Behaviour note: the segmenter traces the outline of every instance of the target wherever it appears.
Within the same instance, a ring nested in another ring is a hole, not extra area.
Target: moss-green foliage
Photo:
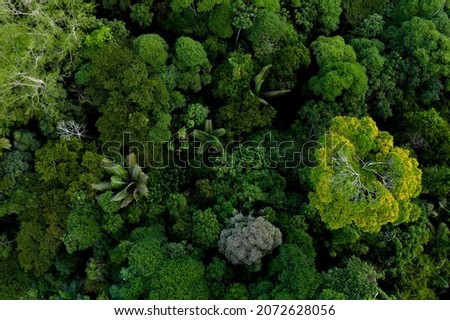
[[[206,120],[209,113],[209,108],[201,104],[197,103],[195,104],[190,104],[187,109],[187,112],[183,120],[184,120],[185,123],[187,128],[192,128],[196,126],[200,126],[204,124]]]
[[[242,98],[241,102],[231,102],[225,105],[220,109],[218,117],[220,122],[225,128],[231,132],[235,131],[238,135],[243,132],[249,132],[254,128],[271,126],[272,120],[276,113],[276,112],[271,106],[262,104],[259,98],[247,92]]]
[[[146,34],[140,36],[133,41],[133,45],[134,49],[140,58],[147,64],[151,67],[153,72],[161,70],[165,64],[168,58],[168,46],[164,39],[156,34]]]
[[[211,66],[208,59],[207,54],[200,42],[196,41],[189,37],[181,37],[175,41],[175,58],[174,63],[177,68],[178,73],[177,76],[177,81],[178,87],[184,90],[188,90],[189,89],[195,92],[199,91],[203,86],[209,84],[211,80],[210,74]]]
[[[371,97],[371,102],[368,111],[371,115],[386,118],[392,116],[392,110],[401,95],[401,91],[396,86],[394,76],[395,72],[391,61],[384,57],[382,53],[385,49],[384,44],[377,40],[365,38],[355,38],[350,43],[354,50],[361,65],[365,67],[368,78],[369,89],[365,95]],[[369,36],[382,31],[377,29],[377,26],[372,26],[365,29],[361,28],[358,32],[361,32],[361,36]]]
[[[209,29],[216,35],[221,38],[227,39],[231,37],[233,33],[232,24],[232,20],[233,14],[231,5],[223,3],[217,8],[211,12],[209,17],[208,24]]]
[[[64,191],[59,189],[48,189],[50,190],[36,196],[35,202],[31,204],[31,207],[20,215],[20,230],[17,236],[17,241],[18,259],[23,270],[32,272],[35,276],[42,276],[53,266],[62,246],[62,237],[66,229],[66,223],[68,216],[68,210],[65,198]]]
[[[71,182],[77,179],[79,172],[79,165],[77,161],[82,145],[78,140],[74,139],[67,140],[63,139],[59,141],[50,143],[36,152],[36,170],[40,175],[41,179],[46,182],[59,183],[66,186]]]
[[[241,52],[232,52],[227,61],[222,62],[215,72],[214,77],[214,89],[213,93],[215,97],[228,101],[234,101],[239,99],[250,87],[251,80],[254,72],[254,62],[251,58],[251,54],[245,54]]]
[[[380,290],[376,282],[383,276],[373,268],[373,267],[357,258],[353,257],[349,259],[345,268],[335,268],[331,269],[324,274],[324,287],[320,298],[325,299],[330,298],[334,299],[361,300],[368,300],[376,298]]]
[[[145,0],[141,2],[143,3],[137,3],[132,5],[131,8],[130,19],[134,22],[138,23],[141,27],[148,27],[151,25],[153,18],[154,15],[151,9],[154,0]]]
[[[99,214],[89,203],[84,202],[81,199],[72,204],[72,208],[67,219],[67,232],[62,238],[68,253],[72,253],[78,250],[84,250],[93,246],[99,239],[102,236],[100,227],[97,221]]]
[[[413,0],[409,1],[405,0],[400,0],[396,6],[393,14],[395,18],[398,22],[406,21],[416,16],[427,18],[431,18],[437,11],[442,10],[445,5],[445,1],[437,0]]]
[[[169,94],[165,84],[160,77],[150,77],[145,63],[128,48],[120,46],[116,43],[109,43],[96,51],[90,59],[92,61],[84,66],[86,80],[79,84],[86,85],[86,93],[102,114],[97,121],[97,126],[104,141],[122,141],[124,131],[129,132],[132,141],[140,141],[144,143],[152,138],[156,141],[160,141],[161,131],[165,132],[169,131],[167,119],[170,123],[170,116],[165,112],[169,102]],[[153,66],[160,68],[164,59],[164,53],[158,53],[159,60],[152,61]],[[116,130],[118,126],[125,130],[121,131]],[[163,44],[160,50],[164,51]],[[167,139],[163,135],[162,140]],[[155,75],[154,71],[150,74]]]
[[[408,85],[404,90],[408,94],[422,103],[429,105],[436,101],[439,101],[441,95],[449,90],[448,81],[450,74],[449,54],[450,50],[450,41],[447,35],[441,32],[434,21],[418,17],[413,17],[412,19],[403,23],[400,28],[394,31],[393,38],[393,47],[400,56],[398,64],[403,64],[401,74],[409,78]]]
[[[360,22],[365,18],[371,15],[376,13],[378,14],[382,14],[386,8],[389,1],[387,0],[376,0],[370,1],[356,0],[342,0],[342,7],[344,11],[345,20],[352,25],[355,25]]]
[[[350,94],[358,97],[361,101],[368,89],[367,79],[364,68],[356,64],[342,62],[340,63],[336,63],[330,64],[321,69],[321,73],[318,78],[313,78],[310,83],[312,90],[317,95],[321,95],[325,101],[333,101],[338,97],[342,95],[345,90]]]
[[[248,292],[247,288],[244,284],[240,283],[234,283],[228,287],[227,291],[225,294],[225,299],[230,300],[247,300],[249,295]]]
[[[14,141],[13,145],[15,149],[22,151],[26,151],[33,152],[37,150],[40,146],[40,142],[36,139],[36,134],[33,133],[25,130],[21,130],[19,131],[15,131],[13,135]]]
[[[208,247],[216,245],[219,238],[220,226],[216,216],[211,210],[212,209],[208,209],[204,211],[198,211],[194,213],[193,218],[193,224],[192,228],[193,238],[193,242],[198,245],[204,247]]]
[[[368,232],[378,232],[383,225],[389,223],[398,223],[418,220],[420,212],[412,200],[420,194],[422,173],[418,166],[417,160],[411,157],[408,150],[394,146],[392,137],[386,132],[380,132],[371,118],[358,119],[347,117],[338,117],[333,119],[330,132],[324,135],[321,141],[322,147],[317,150],[316,157],[319,163],[311,172],[311,180],[314,186],[314,192],[310,194],[310,201],[331,229],[338,229],[353,223],[362,230]]]
[[[106,191],[98,197],[98,202],[103,211],[107,213],[112,213],[117,212],[120,208],[120,203],[115,201],[110,201],[113,197],[113,195],[112,191]]]
[[[291,25],[285,21],[277,14],[273,12],[267,11],[260,14],[256,19],[252,27],[249,31],[249,39],[252,43],[255,56],[260,57],[271,54],[281,46],[284,41],[289,41],[289,38],[295,37],[296,35]]]
[[[207,286],[204,279],[204,266],[198,261],[191,258],[180,260],[168,260],[164,262],[152,283],[151,290],[148,299],[175,300],[179,299],[184,300],[204,300],[208,298],[208,293]]]
[[[405,114],[405,124],[408,128],[405,138],[407,142],[413,149],[417,150],[417,153],[421,159],[428,164],[440,164],[447,163],[450,159],[450,142],[447,138],[450,133],[450,125],[448,121],[440,115],[440,113],[434,109],[422,110]]]
[[[342,11],[341,4],[341,0],[293,0],[288,7],[292,10],[291,18],[298,30],[298,32],[302,37],[306,38],[315,33],[316,31],[327,35],[338,28],[341,21],[340,18]]]
[[[450,168],[443,166],[435,166],[424,169],[423,175],[424,173],[423,180],[424,178],[423,184],[425,194],[426,193],[432,194],[439,197],[444,197],[450,193]]]
[[[121,267],[117,272],[118,279],[117,283],[110,288],[110,293],[113,298],[118,299],[133,299],[142,298],[148,294],[150,280],[154,278],[161,267],[166,258],[164,254],[163,246],[166,242],[161,225],[155,225],[151,227],[141,227],[134,229],[127,241],[123,241],[111,252],[110,257],[113,263]]]
[[[111,27],[107,26],[101,26],[100,28],[93,31],[85,37],[85,49],[88,54],[93,54],[96,50],[110,42],[114,39],[113,33]]]
[[[3,1],[0,5],[0,242],[0,299],[447,299],[450,280],[450,143],[450,114],[448,95],[450,88],[450,0],[163,0],[61,0],[57,1]],[[134,154],[133,161],[125,161],[128,154]]]
[[[16,150],[15,151],[6,153],[1,159],[2,167],[1,171],[3,175],[4,179],[9,179],[13,184],[21,177],[29,171],[30,167],[29,160],[30,162],[31,154],[29,153]]]
[[[147,277],[154,276],[154,273],[159,269],[160,265],[163,261],[163,255],[160,247],[160,243],[156,242],[145,241],[136,244],[130,249],[129,256],[129,262],[130,266],[136,274],[143,277]]]
[[[70,114],[71,105],[70,101],[66,100],[67,94],[61,83],[61,78],[65,72],[72,73],[78,66],[77,61],[67,62],[73,57],[80,54],[84,32],[89,28],[95,20],[93,3],[78,1],[69,4],[69,1],[63,1],[58,7],[52,3],[27,3],[11,10],[6,3],[2,4],[0,35],[2,46],[0,77],[2,100],[0,106],[0,111],[1,126],[26,125],[30,119],[36,118],[42,121],[46,118],[50,124],[55,125],[65,115]],[[43,133],[51,135],[50,128]],[[31,28],[35,33],[28,32]],[[25,19],[18,19],[19,15]]]
[[[270,273],[278,276],[279,284],[273,289],[272,294],[274,299],[314,299],[321,279],[319,274],[314,265],[314,260],[308,257],[308,254],[314,249],[308,246],[304,252],[299,246],[292,244],[286,244],[281,247],[279,256],[275,258],[270,266]]]
[[[318,77],[313,77],[310,81],[310,86],[313,92],[327,101],[333,101],[338,97],[345,93],[361,102],[362,102],[368,89],[368,81],[365,68],[356,62],[356,55],[353,49],[350,45],[345,44],[344,39],[339,36],[331,38],[319,37],[312,45],[320,71]]]
[[[17,257],[14,257],[7,260],[0,260],[0,265],[3,271],[0,276],[0,299],[5,300],[10,299],[17,300],[29,298],[27,293],[32,290],[32,280],[21,268],[17,260]]]

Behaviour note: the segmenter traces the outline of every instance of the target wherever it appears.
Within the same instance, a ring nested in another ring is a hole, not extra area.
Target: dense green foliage
[[[432,0],[61,0],[57,1],[0,1],[0,269],[0,299],[448,299],[450,278],[450,120],[450,1]]]

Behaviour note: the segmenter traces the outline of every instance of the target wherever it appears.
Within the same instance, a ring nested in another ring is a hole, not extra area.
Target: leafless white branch
[[[85,125],[83,124],[78,124],[72,120],[68,121],[60,121],[57,125],[57,131],[59,136],[66,139],[70,139],[72,137],[77,137],[75,138],[80,139],[85,136],[86,130]]]

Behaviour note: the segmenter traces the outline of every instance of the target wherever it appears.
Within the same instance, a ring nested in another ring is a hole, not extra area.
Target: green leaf
[[[131,194],[127,191],[130,186],[134,184],[135,183],[130,183],[127,187],[116,194],[111,200],[112,202],[116,201],[120,201],[124,199]]]
[[[135,165],[137,165],[137,158],[135,154],[134,153],[130,153],[127,157],[127,164],[129,168],[131,168]]]
[[[207,133],[203,131],[199,130],[195,130],[194,129],[193,134],[194,139],[201,141],[206,141],[209,137],[210,135]]]
[[[117,176],[115,175],[111,177],[111,184],[114,188],[119,189],[125,186],[128,182],[124,181],[123,180],[120,176]]]
[[[149,196],[148,195],[148,189],[146,185],[142,184],[141,184],[137,186],[136,189],[140,195],[144,196],[145,197]]]
[[[123,201],[121,205],[121,208],[123,208],[127,206],[134,200],[135,200],[135,199],[132,194],[129,194]]]
[[[120,165],[116,163],[109,161],[103,161],[102,165],[107,172],[113,175],[116,175],[121,177],[125,179],[128,177],[128,172]]]
[[[449,283],[442,277],[438,275],[436,278],[436,281],[439,287],[443,289],[448,289],[449,287]]]
[[[268,106],[269,107],[275,111],[276,111],[267,101],[262,98],[258,96],[255,96],[258,98],[259,102],[263,104],[264,106]],[[250,91],[251,95],[254,96],[256,95],[252,94],[254,93]]]
[[[137,164],[135,164],[130,168],[132,180],[137,180],[139,176],[142,172],[142,168]]]
[[[219,128],[221,129],[216,129],[212,131],[212,135],[217,136],[215,137],[220,137],[226,134],[227,130],[223,128]]]
[[[138,175],[137,179],[137,183],[140,184],[145,184],[148,180],[148,175],[147,175],[142,172],[141,171]]]
[[[260,90],[262,85],[266,78],[269,70],[272,66],[270,63],[269,65],[265,66],[258,75],[256,75],[254,79],[255,85],[255,94],[258,96],[260,94]]]
[[[103,183],[95,184],[91,184],[92,188],[94,188],[96,190],[101,191],[110,190],[114,188],[112,184],[109,182],[101,182]]]
[[[209,144],[205,143],[203,143],[200,148],[197,149],[197,154],[201,155],[206,151],[208,150],[209,146]]]
[[[291,92],[291,90],[276,90],[267,92],[261,94],[261,97],[270,98],[275,98],[281,96],[282,96]]]
[[[208,133],[212,132],[213,128],[212,121],[209,119],[208,118],[205,122],[205,131]]]
[[[224,151],[221,143],[218,138],[214,137],[207,141],[207,143],[204,143],[210,147],[215,148],[218,152],[222,153]]]

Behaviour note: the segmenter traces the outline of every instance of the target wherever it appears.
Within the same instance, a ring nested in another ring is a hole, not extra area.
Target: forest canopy
[[[449,299],[450,273],[450,95],[450,1],[442,0],[102,0],[8,0],[0,2],[0,269],[0,299]]]

